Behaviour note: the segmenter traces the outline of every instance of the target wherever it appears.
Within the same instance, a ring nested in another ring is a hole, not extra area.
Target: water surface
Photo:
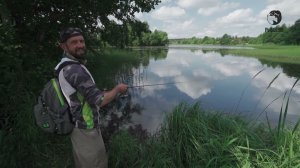
[[[276,125],[282,104],[285,92],[291,89],[299,74],[298,65],[288,64],[281,64],[263,61],[255,58],[227,55],[223,55],[217,51],[206,51],[202,48],[193,48],[175,47],[174,46],[167,49],[157,50],[159,49],[152,50],[146,49],[133,52],[137,55],[139,61],[133,65],[122,63],[123,68],[116,73],[115,82],[123,82],[127,83],[131,86],[145,86],[129,89],[130,106],[127,110],[135,111],[129,117],[131,125],[140,124],[144,128],[152,132],[156,131],[164,120],[167,114],[177,105],[182,102],[186,102],[191,104],[199,102],[202,108],[209,110],[238,114],[251,120],[266,120],[266,115],[271,123]],[[300,88],[297,84],[290,96],[288,111],[288,120],[291,124],[296,122],[300,113]],[[167,85],[146,86],[154,84],[163,84]],[[271,81],[279,74],[274,82]]]

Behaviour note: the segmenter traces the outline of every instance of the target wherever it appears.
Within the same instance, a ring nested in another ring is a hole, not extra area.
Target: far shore
[[[300,46],[298,45],[244,45],[232,46],[210,45],[180,45],[172,44],[168,47],[171,48],[190,48],[194,49],[211,50],[222,50],[223,55],[224,54],[228,54],[241,56],[245,56],[254,57],[267,60],[269,61],[287,63],[300,64]]]

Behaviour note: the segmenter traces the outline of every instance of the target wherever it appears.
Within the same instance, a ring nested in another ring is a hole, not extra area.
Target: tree
[[[284,24],[280,26],[272,27],[268,28],[267,31],[258,36],[257,40],[256,38],[257,43],[265,43],[284,44],[300,44],[300,19],[298,19],[295,23],[295,24],[290,27],[288,27]]]
[[[220,40],[220,44],[223,45],[230,45],[231,40],[231,36],[227,35],[229,34],[224,34]]]
[[[103,26],[100,32],[106,31],[108,26],[113,23],[107,17],[111,15],[123,22],[134,20],[134,14],[137,12],[148,12],[156,6],[161,0],[126,0],[122,1],[118,0],[96,0],[82,1],[66,0],[62,1],[58,0],[13,0],[15,1],[7,0],[3,0],[3,4],[7,7],[7,10],[16,23],[15,27],[18,38],[25,43],[29,40],[42,43],[53,43],[57,37],[57,32],[61,29],[67,26],[75,26],[83,28],[88,34],[99,31],[97,28],[100,22]]]
[[[127,33],[129,41],[127,45],[134,46],[138,46],[140,43],[142,37],[142,33],[151,33],[149,26],[147,22],[131,21],[127,23],[128,35]]]
[[[168,44],[169,40],[168,39],[167,33],[162,31],[156,30],[153,32],[143,32],[141,38],[140,44],[138,45],[143,46],[163,46],[167,44]]]
[[[215,44],[216,40],[215,39],[211,37],[205,36],[202,41],[203,44]]]
[[[291,25],[290,31],[291,31],[290,36],[291,42],[294,44],[298,44],[299,46],[300,42],[300,19],[298,19],[292,27]]]

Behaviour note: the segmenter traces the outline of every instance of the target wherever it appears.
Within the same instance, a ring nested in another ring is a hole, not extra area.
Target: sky
[[[162,2],[154,8],[155,9],[148,13],[135,13],[136,18],[142,21],[146,21],[149,25],[150,28],[153,32],[155,29],[167,32],[170,39],[181,38],[189,38],[194,37],[203,38],[204,36],[215,37],[222,37],[225,33],[233,36],[245,36],[256,37],[264,32],[265,28],[274,27],[268,23],[267,18],[268,13],[273,10],[279,10],[282,14],[282,20],[279,25],[285,24],[289,26],[293,25],[297,19],[300,19],[300,0],[161,0]]]

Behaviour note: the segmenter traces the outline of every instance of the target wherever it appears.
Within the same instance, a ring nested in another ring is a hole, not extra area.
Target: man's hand
[[[122,84],[118,84],[116,87],[117,91],[120,93],[125,93],[127,90],[128,89],[128,85],[121,83]]]
[[[128,85],[124,84],[120,83],[122,84],[119,84],[116,86],[111,90],[104,93],[104,98],[100,105],[100,107],[102,107],[109,103],[115,98],[118,93],[125,93],[127,91],[128,87]]]

